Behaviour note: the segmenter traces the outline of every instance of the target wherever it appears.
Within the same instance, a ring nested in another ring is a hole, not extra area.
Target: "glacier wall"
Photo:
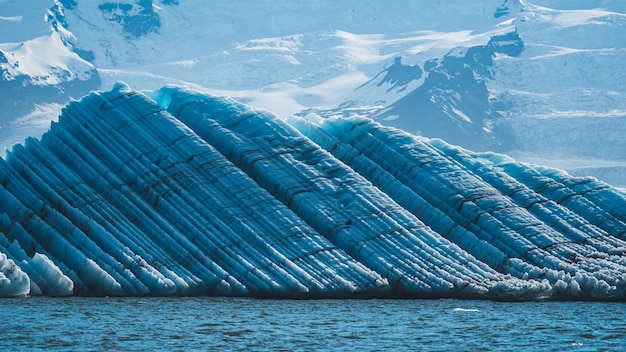
[[[380,125],[366,118],[311,120],[295,117],[288,122],[228,99],[171,86],[141,94],[120,83],[110,92],[96,92],[69,104],[41,140],[31,139],[13,147],[0,164],[0,296],[42,295],[218,295],[303,298],[338,297],[448,297],[519,300],[546,299],[625,300],[626,291],[626,193],[591,178],[575,178],[557,170],[518,163],[504,155],[476,153]]]

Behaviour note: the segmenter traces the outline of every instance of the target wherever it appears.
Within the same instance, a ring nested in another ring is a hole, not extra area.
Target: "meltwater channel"
[[[505,302],[458,300],[406,300],[384,299],[358,300],[273,300],[242,298],[89,298],[74,297],[61,298],[32,297],[0,300],[0,318],[3,332],[0,341],[0,351],[62,350],[101,351],[105,350],[132,351],[205,351],[238,350],[267,351],[308,351],[315,350],[338,351],[356,350],[363,351],[437,351],[448,350],[463,351],[480,350],[501,351],[520,350],[551,351],[618,351],[626,348],[626,309],[623,303],[588,302]]]

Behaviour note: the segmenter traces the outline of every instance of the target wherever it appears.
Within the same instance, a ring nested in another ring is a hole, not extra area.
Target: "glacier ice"
[[[141,93],[120,82],[109,92],[93,92],[65,107],[59,119],[39,141],[33,138],[13,147],[0,164],[0,295],[215,295],[305,298],[336,297],[448,297],[525,300],[540,299],[579,299],[624,300],[626,296],[626,193],[592,178],[573,177],[558,170],[519,163],[501,154],[471,152],[438,140],[415,136],[362,117],[321,119],[294,117],[287,121],[229,99],[173,86]]]
[[[13,296],[21,296],[29,294],[31,289],[29,277],[22,271],[20,267],[16,265],[14,261],[8,258],[4,253],[0,253],[0,297]]]

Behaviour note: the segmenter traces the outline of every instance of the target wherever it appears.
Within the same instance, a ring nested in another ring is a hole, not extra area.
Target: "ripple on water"
[[[626,311],[623,304],[586,302],[528,302],[524,303],[444,300],[270,300],[231,298],[85,298],[54,298],[32,297],[18,300],[0,300],[0,317],[4,329],[0,344],[0,350],[214,350],[235,349],[308,351],[313,350],[411,350],[418,349],[428,351],[458,349],[506,350],[517,349],[620,350],[626,338]]]

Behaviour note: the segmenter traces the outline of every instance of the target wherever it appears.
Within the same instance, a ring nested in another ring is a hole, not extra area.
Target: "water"
[[[0,323],[3,331],[0,337],[0,350],[115,350],[119,351],[158,350],[174,351],[261,350],[281,351],[342,350],[376,351],[401,350],[439,351],[444,350],[494,350],[617,351],[626,349],[626,305],[617,303],[573,302],[541,302],[515,303],[480,301],[445,300],[271,300],[232,298],[58,298],[33,297],[0,300]]]

